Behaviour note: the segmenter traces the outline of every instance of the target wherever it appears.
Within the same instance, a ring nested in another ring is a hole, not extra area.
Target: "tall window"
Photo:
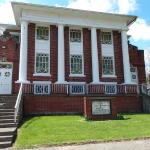
[[[81,30],[79,30],[71,29],[70,32],[70,42],[81,42]]]
[[[49,54],[41,53],[37,53],[36,56],[36,73],[49,73]]]
[[[102,44],[112,44],[111,32],[102,32],[101,37]]]
[[[102,59],[102,67],[103,75],[114,75],[114,68],[113,61],[113,57],[107,56],[103,56]]]
[[[37,39],[40,40],[49,40],[49,28],[47,27],[38,26],[37,29]]]
[[[71,74],[82,74],[83,73],[82,70],[82,55],[71,55]]]

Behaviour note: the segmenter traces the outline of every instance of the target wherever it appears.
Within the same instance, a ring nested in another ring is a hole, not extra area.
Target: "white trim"
[[[52,75],[48,73],[34,73],[33,76],[41,76],[50,77]]]
[[[115,69],[115,60],[114,55],[112,56],[106,55],[102,55],[102,63],[101,61],[102,65],[102,78],[108,78],[106,77],[110,78],[108,77],[113,78],[117,78],[116,72]],[[113,74],[111,75],[108,74],[108,75],[103,74],[103,57],[112,57],[113,58],[112,62],[113,60]]]
[[[51,81],[33,81],[34,87],[34,94],[37,95],[50,95],[51,93]],[[40,92],[35,91],[37,90],[36,86],[39,86],[38,91]],[[46,90],[45,87],[49,88]],[[42,87],[42,88],[41,89],[41,87]],[[48,90],[48,91],[47,92],[47,90]]]
[[[83,42],[83,28],[78,26],[69,26],[69,56],[70,70],[70,75],[68,76],[75,77],[84,77],[85,76],[84,73],[85,73],[84,70],[84,57]],[[81,55],[82,57],[82,74],[72,74],[71,71],[71,55]],[[76,42],[71,42],[70,39],[70,30],[80,30],[81,32],[81,42],[80,43]],[[72,51],[70,44],[71,46],[71,43],[76,44],[74,43],[81,44],[81,46],[80,53],[76,53],[76,50],[75,53],[73,49]]]
[[[100,82],[100,84],[108,84],[113,85],[117,85],[117,82]]]
[[[86,77],[86,75],[82,74],[70,74],[69,77]]]
[[[42,52],[36,52],[36,49],[35,51],[35,55],[34,68],[34,72],[33,76],[51,76],[50,71],[50,53]],[[49,57],[48,62],[48,73],[37,73],[36,70],[36,54],[39,53],[48,54]]]
[[[86,82],[77,82],[73,81],[75,82],[67,82],[70,84],[86,84]]]
[[[70,57],[69,55],[70,59],[69,61],[70,65],[70,75],[68,76],[71,76],[74,77],[72,76],[77,77],[84,77],[85,76],[84,71],[84,54],[73,54],[69,53]],[[82,74],[72,74],[71,71],[71,55],[81,55],[82,57]]]
[[[34,83],[41,84],[51,84],[51,81],[33,81],[33,85]]]
[[[21,3],[16,2],[12,2],[12,7],[13,9],[16,22],[17,26],[20,22],[20,18],[23,17],[25,20],[25,18],[31,21],[35,20],[39,20],[37,21],[42,22],[45,20],[48,24],[48,22],[63,23],[67,24],[71,23],[74,25],[79,24],[83,24],[83,23],[87,26],[89,26],[95,22],[95,25],[100,26],[101,23],[105,21],[106,22],[107,21],[109,22],[114,21],[110,24],[111,23],[104,24],[104,27],[108,26],[114,26],[114,28],[120,27],[120,29],[126,27],[135,21],[137,17],[135,16],[126,15],[114,14],[110,13],[98,12],[83,10],[66,8],[60,7],[56,7],[33,4]],[[72,19],[71,21],[70,19],[71,17]]]
[[[49,26],[45,24],[39,23],[37,23],[35,27],[35,41],[50,41],[50,25]],[[37,27],[48,27],[49,31],[49,39],[47,40],[45,40],[37,39]]]
[[[102,75],[102,78],[116,78],[118,77],[114,74],[115,75]]]

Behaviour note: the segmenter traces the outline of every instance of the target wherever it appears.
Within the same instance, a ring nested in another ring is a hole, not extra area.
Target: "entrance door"
[[[138,76],[137,67],[132,67],[130,68],[131,74],[131,78],[132,82],[138,84]]]
[[[4,63],[0,62],[0,94],[11,94],[12,88],[12,64],[10,63]]]

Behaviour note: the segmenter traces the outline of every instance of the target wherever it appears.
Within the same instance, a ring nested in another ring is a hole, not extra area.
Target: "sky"
[[[131,35],[130,42],[132,44],[137,45],[139,49],[143,49],[145,52],[145,56],[147,56],[150,51],[150,4],[150,0],[12,0],[15,1],[24,2],[28,3],[39,4],[62,7],[74,8],[87,10],[91,10],[95,11],[112,13],[123,14],[139,16],[135,23],[130,26],[129,29],[128,34]],[[11,0],[0,0],[0,23],[11,24],[15,24],[15,22],[12,11],[10,3]],[[149,56],[147,60],[150,60]]]

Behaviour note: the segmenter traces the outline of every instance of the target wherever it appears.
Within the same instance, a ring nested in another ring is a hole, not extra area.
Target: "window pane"
[[[36,73],[48,73],[49,72],[49,68],[48,65],[49,67],[48,61],[49,63],[48,59],[49,61],[49,55],[48,54],[38,53],[36,55]]]
[[[47,27],[37,27],[37,39],[42,40],[48,40],[49,38],[49,28]]]
[[[106,75],[113,75],[114,74],[113,61],[113,57],[105,57],[105,55],[102,59],[102,65],[103,69],[102,67],[103,70],[103,74]]]
[[[81,30],[70,30],[70,42],[81,42]]]
[[[112,32],[102,32],[101,34],[101,38],[102,44],[112,44],[111,33]]]
[[[71,55],[71,73],[74,74],[82,74],[82,56],[80,55]]]

